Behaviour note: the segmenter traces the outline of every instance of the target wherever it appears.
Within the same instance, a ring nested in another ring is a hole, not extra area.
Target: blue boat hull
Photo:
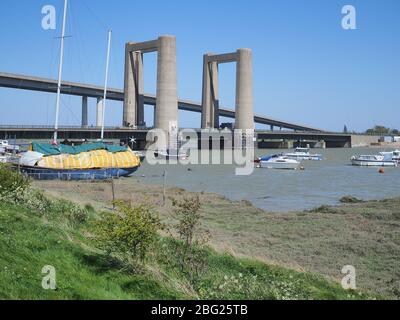
[[[21,166],[20,169],[21,173],[30,177],[37,180],[103,180],[113,178],[125,177],[131,175],[137,170],[139,166],[128,168],[111,168],[89,169],[70,169],[70,170],[42,168],[25,166]]]

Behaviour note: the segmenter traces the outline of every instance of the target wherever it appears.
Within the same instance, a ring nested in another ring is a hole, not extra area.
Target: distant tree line
[[[398,135],[400,130],[388,128],[384,126],[378,125],[374,126],[374,127],[367,130],[366,129],[366,134],[377,135]]]
[[[372,135],[383,135],[381,136],[388,135],[400,135],[400,131],[398,129],[394,129],[388,128],[384,126],[380,125],[375,125],[374,127],[366,130],[365,133],[365,134]],[[347,125],[344,125],[343,132],[343,133],[347,134],[348,133],[357,133],[354,131],[348,130]]]

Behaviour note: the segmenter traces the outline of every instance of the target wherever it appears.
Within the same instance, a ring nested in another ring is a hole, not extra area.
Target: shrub
[[[51,202],[51,213],[60,216],[65,216],[68,220],[68,221],[72,226],[76,226],[83,223],[87,221],[88,217],[88,211],[80,206],[70,201],[62,199],[57,199]]]
[[[127,261],[131,267],[136,268],[139,262],[144,262],[147,256],[158,237],[158,231],[163,228],[158,217],[150,206],[142,204],[138,206],[132,207],[122,202],[116,202],[116,213],[104,213],[104,218],[96,223],[94,231],[95,237],[95,241],[98,247],[104,249],[108,255],[113,254]]]
[[[192,246],[195,235],[198,231],[199,227],[199,223],[201,216],[199,212],[200,206],[200,201],[198,196],[193,198],[185,198],[184,200],[180,201],[173,199],[172,202],[174,209],[175,216],[179,222],[176,226],[177,231],[180,237],[184,242],[186,246]]]
[[[50,213],[52,209],[52,201],[46,197],[43,191],[29,188],[25,190],[21,193],[15,199],[15,204],[19,204],[30,210],[40,216]]]
[[[69,224],[75,226],[88,220],[88,210],[70,201],[57,199],[49,199],[42,190],[34,189],[29,187],[29,181],[18,172],[10,169],[9,167],[0,164],[0,200],[12,204],[23,206],[24,208],[28,209],[34,214],[41,217],[44,216],[51,218],[66,218]]]
[[[17,192],[21,192],[25,190],[29,185],[29,180],[22,175],[17,171],[12,169],[9,165],[0,163],[0,198],[6,197]]]
[[[205,246],[209,239],[209,235],[208,231],[203,229],[201,225],[201,216],[200,212],[201,204],[198,196],[191,198],[186,198],[180,201],[173,199],[172,202],[174,209],[174,214],[178,222],[175,227],[182,243],[177,243],[175,248],[178,258],[181,271],[185,273],[192,285],[197,286],[199,280],[206,269],[206,253]]]

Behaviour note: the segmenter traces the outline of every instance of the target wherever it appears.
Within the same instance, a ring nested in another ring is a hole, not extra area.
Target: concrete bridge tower
[[[235,129],[248,130],[254,130],[253,94],[252,63],[252,53],[251,49],[238,49],[236,52],[224,54],[205,54],[203,58],[203,80],[202,103],[202,128],[219,128],[219,118],[218,77],[218,64],[232,62],[236,62],[236,104]]]
[[[127,127],[144,125],[144,108],[143,75],[143,55],[144,53],[157,51],[157,78],[156,101],[154,116],[154,127],[169,133],[177,131],[178,125],[178,110],[177,87],[176,64],[176,40],[174,36],[164,35],[155,40],[137,43],[133,42],[126,43],[125,56],[125,75],[123,117],[123,125]]]

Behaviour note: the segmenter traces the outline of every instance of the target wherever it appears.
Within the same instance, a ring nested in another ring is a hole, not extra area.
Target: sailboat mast
[[[104,138],[104,128],[105,116],[106,104],[107,92],[108,78],[109,60],[110,56],[111,38],[112,32],[110,29],[108,32],[108,42],[107,53],[106,68],[105,77],[104,94],[103,98],[102,115],[102,119],[101,136],[101,140],[105,139]]]
[[[63,65],[64,43],[65,36],[66,20],[68,1],[69,0],[64,0],[64,11],[63,15],[62,32],[61,39],[60,54],[60,58],[58,76],[57,94],[56,105],[55,127],[54,130],[54,141],[57,142],[57,134],[59,122],[59,117],[60,101],[61,91],[62,69]]]

